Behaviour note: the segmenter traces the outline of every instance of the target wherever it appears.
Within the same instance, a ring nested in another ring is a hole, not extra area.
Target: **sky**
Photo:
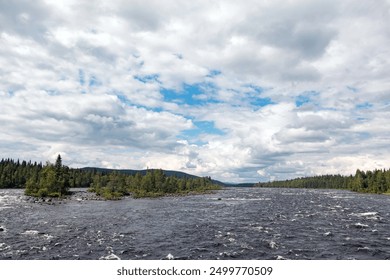
[[[256,182],[326,174],[352,174],[358,169],[367,170],[390,168],[390,0],[369,1],[347,0],[198,1],[144,0],[119,1],[0,0],[0,157],[53,162],[60,152],[65,164],[72,167],[87,166],[128,169],[158,168],[182,171],[201,176],[208,176],[226,182]]]

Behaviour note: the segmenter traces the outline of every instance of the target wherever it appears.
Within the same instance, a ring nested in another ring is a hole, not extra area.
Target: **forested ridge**
[[[298,188],[344,189],[347,189],[358,192],[371,193],[385,193],[390,192],[390,169],[388,170],[375,169],[374,171],[362,171],[358,169],[355,174],[350,176],[334,175],[327,175],[308,177],[304,177],[293,179],[280,181],[264,182],[257,183],[255,187],[275,187]]]
[[[92,168],[84,169],[78,169],[70,168],[62,164],[62,159],[59,154],[54,164],[48,162],[45,164],[34,162],[9,159],[2,159],[0,162],[0,188],[25,188],[25,195],[41,197],[62,197],[69,194],[70,188],[89,188],[89,190],[107,199],[117,199],[123,196],[132,194],[135,197],[150,197],[167,195],[172,194],[182,194],[204,192],[208,190],[219,189],[220,187],[212,182],[211,177],[206,177],[202,178],[198,177],[186,178],[188,177],[177,178],[173,176],[166,176],[162,170],[151,170],[142,175],[139,172],[133,175],[117,172],[102,172],[101,170]]]

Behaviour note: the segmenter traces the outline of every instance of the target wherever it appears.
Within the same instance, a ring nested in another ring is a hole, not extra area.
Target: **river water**
[[[211,194],[182,197],[169,197],[154,199],[138,199],[126,198],[119,201],[101,201],[73,199],[52,205],[45,203],[34,203],[25,199],[22,190],[0,190],[0,259],[162,259],[166,258],[183,259],[379,259],[390,259],[390,196],[354,193],[349,191],[333,190],[239,188],[227,188]]]

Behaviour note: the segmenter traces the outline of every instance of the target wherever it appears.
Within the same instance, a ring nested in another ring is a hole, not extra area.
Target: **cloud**
[[[31,38],[38,41],[41,41],[48,27],[47,24],[50,18],[50,10],[43,2],[39,2],[33,3],[29,1],[22,0],[20,1],[15,1],[11,2],[5,1],[1,1],[0,4],[1,13],[0,18],[0,26],[2,27],[2,31],[6,31],[8,33],[14,33],[24,37]]]
[[[0,153],[5,157],[45,160],[54,158],[60,151],[71,166],[98,166],[128,168],[156,167],[182,170],[200,175],[210,175],[221,180],[239,182],[289,178],[299,176],[337,172],[350,173],[356,168],[380,168],[390,164],[388,160],[390,85],[388,74],[390,70],[390,54],[387,47],[390,43],[390,5],[388,1],[362,2],[353,0],[343,1],[248,1],[244,3],[233,1],[196,2],[158,1],[35,1],[33,5],[28,1],[0,1]]]
[[[140,108],[123,105],[117,97],[110,95],[78,95],[50,95],[44,92],[20,92],[2,98],[1,108],[3,113],[0,117],[2,124],[2,131],[5,135],[9,133],[13,140],[27,146],[32,145],[52,146],[61,145],[78,147],[82,148],[88,146],[101,149],[107,146],[109,150],[115,147],[122,151],[126,147],[130,147],[136,150],[158,151],[163,150],[174,150],[179,144],[175,137],[181,130],[193,128],[192,122],[182,117],[166,112],[155,112]],[[70,153],[63,149],[53,151],[53,153],[63,152]]]

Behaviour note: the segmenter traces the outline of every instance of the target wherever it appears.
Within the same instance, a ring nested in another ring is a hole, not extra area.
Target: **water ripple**
[[[203,259],[380,259],[390,259],[390,210],[390,198],[386,196],[356,194],[348,191],[326,190],[228,188],[213,194],[184,197],[171,197],[156,199],[135,199],[128,198],[118,201],[82,201],[70,200],[56,205],[33,203],[24,197],[21,190],[0,190],[0,259]]]

